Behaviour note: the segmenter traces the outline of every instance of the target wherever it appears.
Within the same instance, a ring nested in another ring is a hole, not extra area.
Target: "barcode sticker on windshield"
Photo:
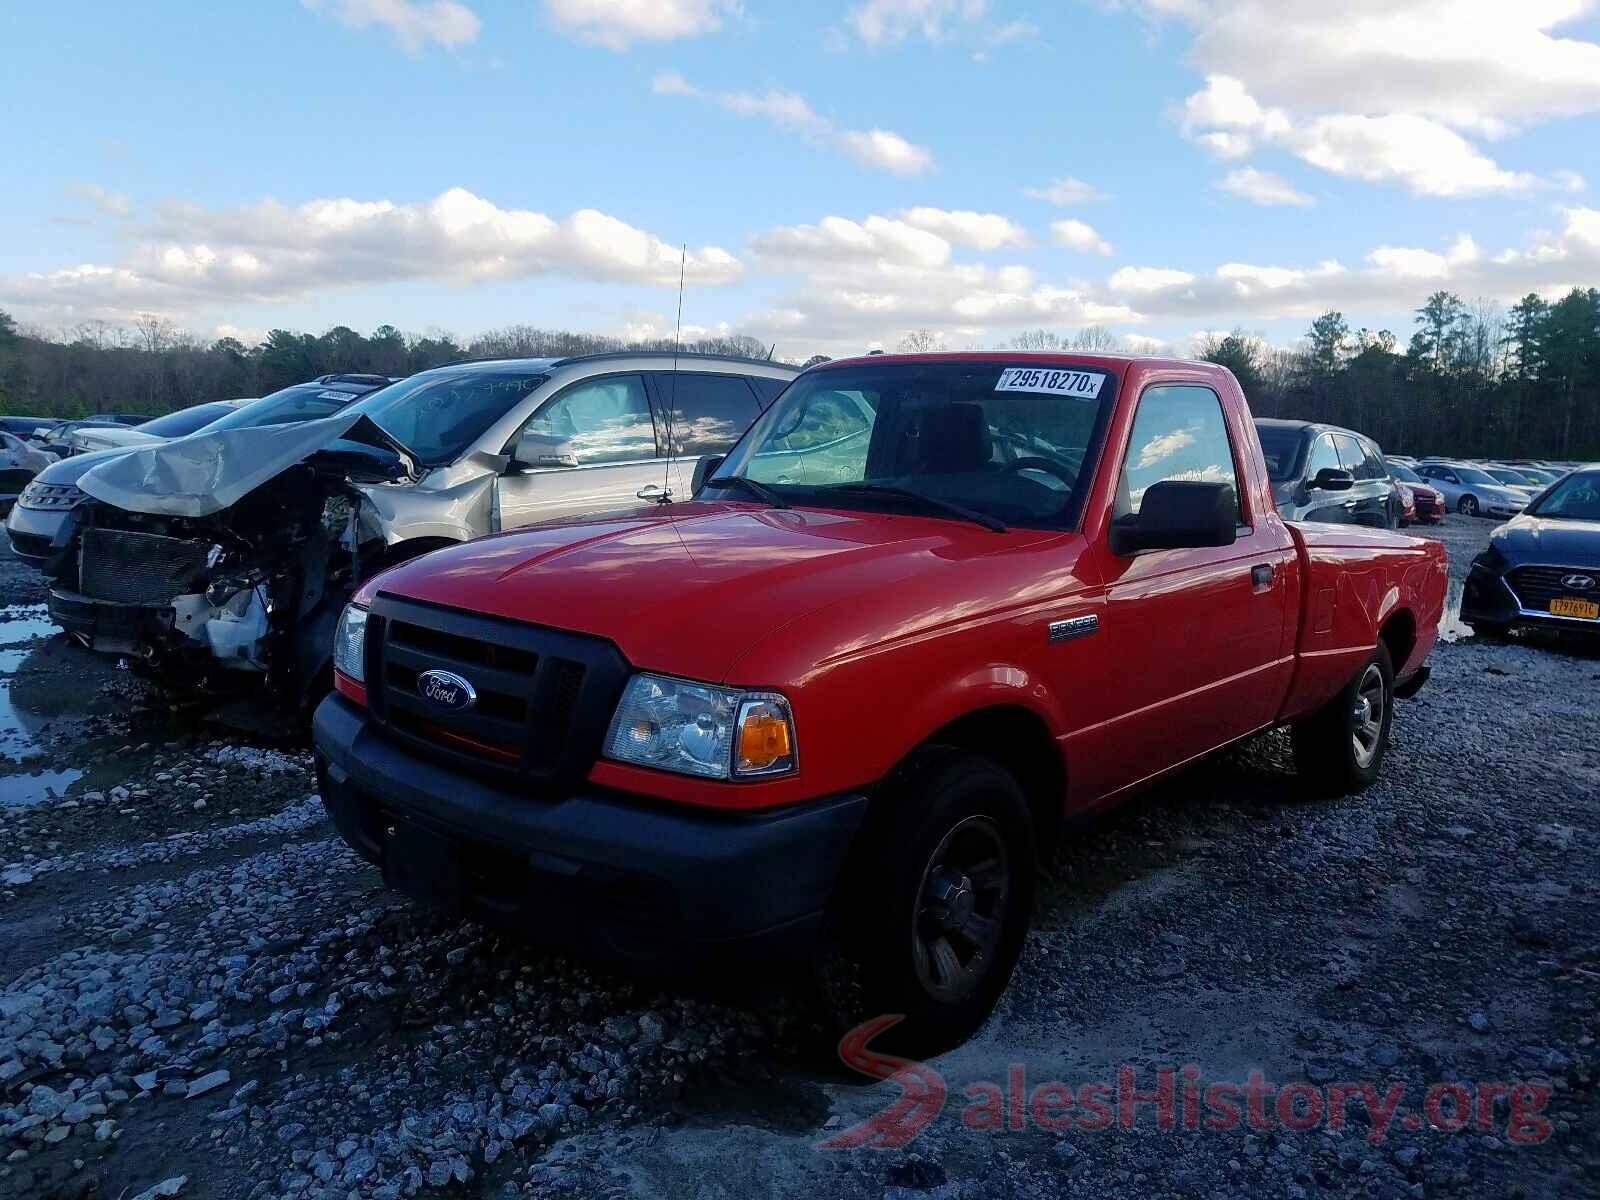
[[[1099,373],[1047,368],[1025,367],[1003,368],[995,390],[999,392],[1035,392],[1089,399],[1097,398],[1106,377]]]
[[[349,393],[334,391],[324,391],[318,394],[318,399],[325,399],[334,400],[342,402],[353,399],[353,395]]]

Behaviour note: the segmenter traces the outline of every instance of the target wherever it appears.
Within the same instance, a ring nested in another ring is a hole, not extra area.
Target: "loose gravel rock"
[[[1261,738],[1072,833],[1048,878],[1022,965],[996,1016],[972,1042],[932,1063],[949,1088],[943,1112],[910,1144],[896,1149],[824,1150],[818,1144],[895,1100],[896,1085],[857,1086],[821,1061],[809,1010],[783,981],[760,976],[654,982],[621,975],[417,908],[389,894],[326,824],[304,747],[257,744],[211,729],[111,664],[53,638],[29,638],[3,686],[15,715],[0,715],[0,1097],[0,1196],[259,1200],[440,1195],[978,1197],[1136,1196],[1571,1196],[1600,1193],[1596,1040],[1600,1035],[1598,655],[1541,640],[1441,645],[1430,686],[1398,710],[1394,748],[1380,783],[1364,796],[1313,803],[1295,783],[1283,735]],[[1242,1080],[1252,1068],[1283,1084],[1362,1079],[1401,1085],[1409,1112],[1432,1081],[1536,1081],[1549,1087],[1550,1140],[1529,1148],[1488,1132],[1393,1127],[1380,1139],[1354,1115],[1341,1127],[1163,1131],[1149,1114],[1127,1130],[975,1129],[962,1120],[970,1086],[987,1081],[1113,1081],[1125,1065],[1152,1087],[1157,1066],[1197,1064],[1208,1079]],[[1457,580],[1490,526],[1453,518],[1443,531]],[[15,563],[0,555],[0,618],[39,597]],[[43,771],[71,781],[26,803]]]

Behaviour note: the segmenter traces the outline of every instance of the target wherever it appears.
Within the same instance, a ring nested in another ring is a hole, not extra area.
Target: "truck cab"
[[[364,584],[341,619],[335,648],[336,692],[316,712],[315,738],[323,798],[342,835],[401,891],[545,938],[645,964],[777,944],[849,964],[870,1013],[904,1013],[903,1044],[927,1050],[966,1037],[996,1003],[1023,946],[1037,875],[1069,816],[1113,804],[1196,759],[1280,724],[1293,727],[1297,762],[1318,790],[1355,791],[1374,781],[1386,752],[1395,696],[1421,685],[1443,605],[1446,567],[1438,544],[1357,526],[1295,526],[1280,516],[1244,396],[1226,369],[1189,361],[1053,354],[887,355],[829,363],[806,371],[702,477],[693,502],[490,537],[414,560]]]

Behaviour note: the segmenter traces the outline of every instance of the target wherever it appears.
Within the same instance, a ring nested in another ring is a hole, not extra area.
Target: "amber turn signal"
[[[793,769],[794,750],[788,713],[777,704],[765,700],[744,703],[740,716],[736,773],[741,775],[779,773]]]

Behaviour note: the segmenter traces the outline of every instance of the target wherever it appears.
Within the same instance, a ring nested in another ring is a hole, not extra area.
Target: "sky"
[[[1022,331],[1109,328],[1130,348],[1190,350],[1205,333],[1242,328],[1291,346],[1317,313],[1338,308],[1356,326],[1411,334],[1414,309],[1438,288],[1501,302],[1600,282],[1600,0],[789,0],[257,0],[247,5],[97,3],[8,5],[0,142],[0,309],[49,334],[157,314],[203,338],[386,324],[459,338],[516,323],[623,336],[671,336],[682,268],[684,333],[748,333],[790,358],[896,347],[911,330],[930,329],[951,349],[1001,346]]]

